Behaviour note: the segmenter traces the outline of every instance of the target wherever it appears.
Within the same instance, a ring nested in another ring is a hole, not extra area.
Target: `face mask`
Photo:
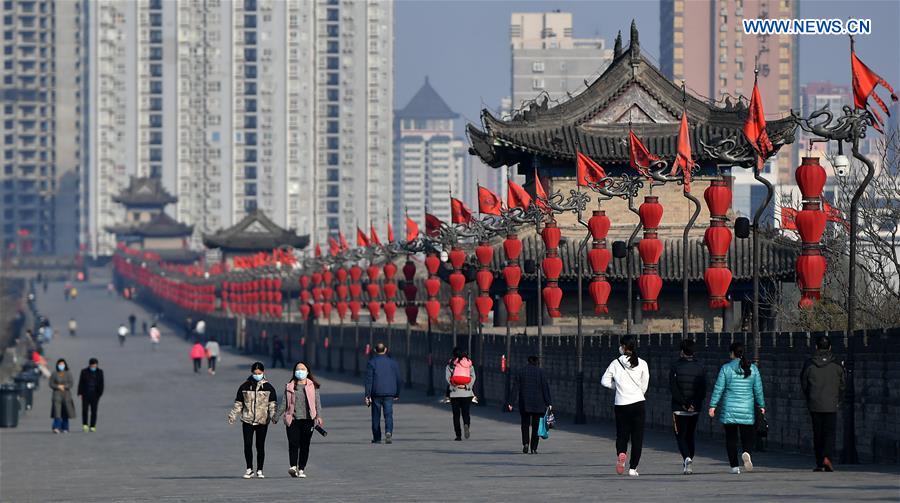
[[[64,364],[59,364],[58,363],[57,368],[59,371],[64,371],[66,368]]]
[[[264,374],[253,374],[253,378],[257,381],[261,381],[264,377]]]
[[[95,372],[97,369],[97,367],[89,367],[90,371]]]
[[[623,347],[621,346],[620,345],[619,350],[620,355],[624,355],[625,353],[625,351]]]
[[[293,373],[297,379],[302,380],[306,379],[308,375],[308,371],[301,370],[297,370]]]

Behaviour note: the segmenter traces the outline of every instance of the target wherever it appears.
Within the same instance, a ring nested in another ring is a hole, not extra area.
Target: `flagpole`
[[[577,280],[577,321],[576,344],[576,399],[574,424],[584,424],[586,420],[584,409],[584,397],[583,332],[583,258],[588,240],[591,236],[588,224],[583,219],[582,207],[579,203],[576,208],[577,212],[577,221],[588,230],[585,237],[580,243],[575,261],[575,265]],[[581,195],[581,187],[578,172],[578,154],[580,150],[580,143],[576,134],[574,138],[576,150],[575,154],[576,172],[576,180],[577,194]]]
[[[690,193],[689,185],[690,175],[692,167],[692,159],[685,159],[682,169],[683,179],[684,183],[683,188],[683,196],[689,200],[694,206],[693,212],[684,230],[682,241],[682,273],[683,301],[682,326],[683,338],[687,338],[689,333],[689,319],[690,315],[689,296],[689,277],[688,273],[689,265],[689,235],[701,211],[700,202],[697,198]],[[683,117],[686,117],[686,91],[684,81],[682,83]],[[678,159],[678,155],[676,155],[676,163]]]

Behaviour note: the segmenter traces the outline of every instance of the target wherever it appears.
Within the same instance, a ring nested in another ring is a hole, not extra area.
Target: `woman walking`
[[[445,379],[449,388],[449,395],[453,417],[453,425],[455,433],[455,441],[461,441],[463,433],[467,440],[470,436],[470,408],[474,394],[473,388],[476,377],[473,363],[468,357],[467,353],[458,348],[454,348],[452,357],[445,370]],[[462,417],[463,428],[460,427],[460,417]]]
[[[269,422],[277,422],[276,412],[277,396],[275,388],[265,379],[265,369],[263,363],[256,361],[251,366],[251,375],[238,388],[234,404],[227,417],[229,424],[234,424],[239,412],[242,426],[245,459],[247,468],[242,478],[248,479],[253,477],[264,478],[263,469],[265,457],[265,441]],[[257,454],[257,467],[255,473],[252,466],[254,434]]]
[[[741,469],[738,462],[737,446],[739,435],[742,448],[741,460],[745,471],[753,471],[753,466],[751,456],[752,448],[755,442],[755,431],[756,407],[760,408],[761,413],[765,415],[765,406],[762,384],[758,368],[746,358],[744,343],[736,342],[730,346],[730,362],[723,365],[720,370],[711,396],[708,413],[712,418],[719,407],[719,420],[723,425],[726,436],[726,447],[732,474],[741,474]]]
[[[706,394],[706,374],[704,366],[695,358],[695,342],[691,339],[686,339],[681,342],[679,359],[673,364],[669,375],[671,395],[671,403],[673,419],[673,425],[679,450],[683,459],[683,474],[688,475],[693,473],[692,465],[695,452],[695,431]]]
[[[297,478],[307,478],[305,471],[309,456],[309,450],[314,428],[324,424],[321,416],[320,385],[311,374],[307,365],[302,362],[297,362],[294,367],[293,375],[285,387],[285,397],[279,407],[276,417],[283,417],[289,445],[289,476]]]
[[[216,364],[220,354],[220,347],[215,337],[211,337],[204,346],[208,364],[208,373],[211,375],[215,375],[216,369]]]
[[[190,351],[190,357],[193,363],[193,369],[195,373],[199,373],[202,366],[202,361],[206,356],[206,351],[199,341],[196,341],[193,345]]]
[[[522,448],[523,455],[529,453],[536,454],[539,441],[538,430],[540,420],[552,403],[549,386],[542,369],[538,367],[539,360],[537,356],[532,355],[527,358],[528,364],[520,370],[515,379],[507,406],[509,411],[513,411],[512,397],[516,397],[521,418]]]
[[[646,362],[638,357],[635,338],[629,334],[621,338],[619,350],[620,356],[613,361],[602,376],[601,383],[606,388],[615,389],[615,400],[616,444],[617,454],[616,471],[620,476],[624,473],[629,441],[631,446],[628,475],[635,477],[639,476],[637,469],[641,457],[645,418],[645,393],[649,384],[649,371]]]
[[[155,322],[150,325],[149,334],[152,346],[153,351],[157,351],[160,342],[161,336],[160,331]]]
[[[49,380],[49,386],[53,390],[52,399],[51,417],[53,418],[52,431],[57,434],[61,432],[64,433],[69,433],[69,418],[75,418],[75,407],[71,392],[73,385],[73,379],[69,371],[67,363],[65,359],[60,358],[57,362],[56,366],[56,370],[51,376]]]

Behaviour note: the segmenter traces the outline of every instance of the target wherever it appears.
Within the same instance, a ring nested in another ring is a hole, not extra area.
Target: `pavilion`
[[[262,211],[257,209],[249,213],[241,220],[231,227],[213,233],[203,235],[203,243],[208,249],[221,249],[223,261],[236,256],[251,255],[261,252],[269,252],[277,248],[288,247],[298,250],[302,250],[308,246],[310,240],[308,235],[299,235],[292,229],[285,229],[278,226]]]

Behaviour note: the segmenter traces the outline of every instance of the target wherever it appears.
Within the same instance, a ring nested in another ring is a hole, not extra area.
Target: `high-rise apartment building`
[[[572,14],[565,12],[550,12],[546,13],[512,13],[510,25],[510,40],[512,52],[512,107],[521,108],[523,103],[536,98],[545,92],[552,103],[564,101],[586,88],[585,81],[589,83],[603,72],[612,60],[613,51],[607,48],[603,39],[579,39],[573,37]]]
[[[798,0],[661,0],[660,67],[665,76],[676,81],[684,81],[694,95],[706,97],[713,103],[728,98],[735,103],[738,96],[750,96],[754,82],[754,69],[758,67],[759,86],[766,115],[788,114],[791,108],[797,109],[799,105],[798,37],[790,35],[744,35],[741,19],[758,18],[798,18]],[[798,148],[796,144],[790,149],[784,149],[770,165],[778,180],[788,180],[792,177],[794,159]]]
[[[120,140],[103,147],[118,152],[106,163],[97,155],[98,173],[108,172],[116,182],[102,185],[93,195],[91,203],[108,209],[109,216],[95,215],[91,227],[101,235],[105,226],[118,221],[111,199],[127,181],[127,175],[159,176],[179,199],[173,213],[178,220],[194,226],[197,245],[199,236],[233,224],[255,209],[263,210],[276,224],[323,239],[327,233],[350,233],[357,223],[387,213],[391,205],[393,57],[393,4],[374,0],[198,0],[194,1],[146,0],[123,2],[100,0],[92,3],[102,24],[104,14],[117,24],[112,32],[93,25],[94,40],[99,50],[104,42],[108,46],[91,81],[99,99],[106,98],[108,107],[96,101],[97,129],[106,128]],[[116,116],[126,109],[135,111],[135,118]],[[108,247],[111,235],[98,238]]]
[[[473,205],[475,194],[465,189],[471,162],[466,141],[454,137],[455,120],[459,117],[437,93],[426,78],[425,82],[405,107],[394,112],[394,132],[395,163],[393,177],[394,192],[393,215],[392,219],[396,228],[403,229],[406,214],[424,229],[425,213],[430,213],[448,223],[451,217],[450,194]],[[475,185],[475,180],[470,180],[469,189]]]

